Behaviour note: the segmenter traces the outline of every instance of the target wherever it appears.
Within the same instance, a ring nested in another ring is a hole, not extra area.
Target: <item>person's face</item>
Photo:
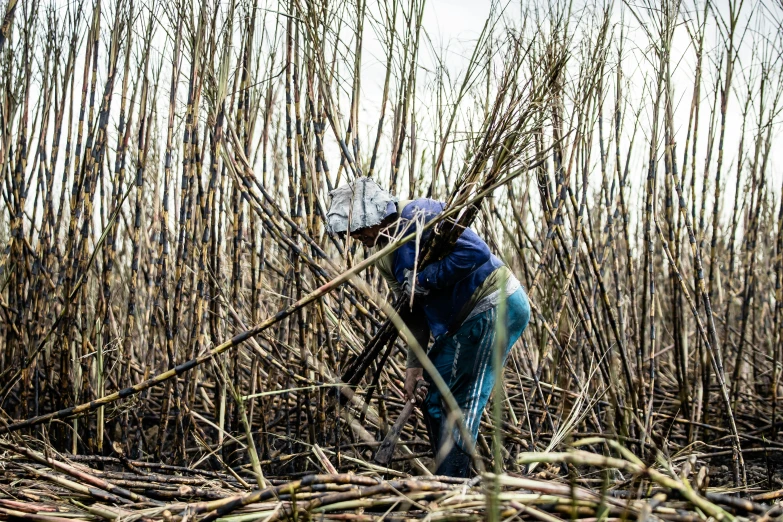
[[[351,233],[351,237],[361,242],[365,247],[370,248],[374,247],[380,234],[381,225],[377,225],[372,227],[366,227],[355,231]]]

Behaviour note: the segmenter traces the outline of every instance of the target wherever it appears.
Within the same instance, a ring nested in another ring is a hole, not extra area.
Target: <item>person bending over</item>
[[[504,365],[511,348],[529,323],[530,311],[527,295],[517,279],[472,229],[466,228],[448,254],[442,259],[428,265],[417,273],[414,268],[418,258],[417,246],[425,245],[429,230],[424,232],[419,241],[411,240],[376,262],[376,266],[397,298],[406,300],[399,315],[425,350],[432,334],[434,341],[427,354],[462,411],[466,432],[473,439],[467,445],[460,428],[447,421],[448,410],[439,391],[432,386],[431,376],[425,372],[412,349],[408,348],[405,381],[405,399],[421,405],[436,461],[436,474],[468,478],[471,464],[469,448],[475,446],[481,416],[493,389],[495,378],[493,350],[499,318],[505,321],[505,344],[502,348]],[[349,234],[370,249],[386,245],[391,238],[399,238],[409,234],[441,213],[446,206],[441,202],[426,198],[400,202],[371,179],[363,177],[332,190],[327,222],[333,233]],[[498,317],[500,299],[506,300],[504,318]],[[417,386],[423,379],[426,386]]]

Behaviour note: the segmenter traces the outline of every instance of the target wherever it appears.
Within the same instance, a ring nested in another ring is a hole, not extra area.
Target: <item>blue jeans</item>
[[[424,373],[429,385],[429,393],[423,406],[424,415],[435,456],[446,443],[451,449],[439,465],[436,475],[469,476],[470,458],[466,450],[476,443],[481,416],[492,392],[495,382],[494,353],[498,314],[497,306],[471,318],[463,324],[455,334],[438,338],[429,353],[430,358],[462,411],[466,429],[472,438],[470,446],[465,443],[462,433],[455,424],[447,422],[447,408],[440,393],[432,383],[431,377]],[[507,341],[503,347],[503,365],[511,349],[529,323],[530,307],[526,293],[520,288],[507,298],[505,324]]]

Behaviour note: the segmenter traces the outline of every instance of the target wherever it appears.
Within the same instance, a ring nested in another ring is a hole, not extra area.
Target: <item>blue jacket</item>
[[[420,300],[432,333],[435,339],[444,334],[451,328],[465,305],[470,299],[476,289],[480,287],[488,276],[504,264],[497,257],[490,253],[488,245],[474,232],[468,227],[461,235],[451,252],[441,260],[430,264],[417,274],[417,284],[430,292]],[[415,199],[405,206],[400,213],[400,222],[398,233],[406,235],[415,231],[415,221],[428,222],[443,211],[445,204],[428,198]],[[412,239],[395,251],[393,266],[394,277],[401,285],[405,278],[405,270],[412,270],[416,259],[416,242]],[[424,245],[432,229],[428,229],[422,236],[420,244]]]

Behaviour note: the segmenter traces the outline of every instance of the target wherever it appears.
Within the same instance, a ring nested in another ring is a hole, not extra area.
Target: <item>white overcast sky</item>
[[[428,69],[434,64],[433,51],[442,54],[455,84],[463,73],[474,44],[491,10],[490,1],[450,0],[427,0],[423,22],[424,36],[419,58],[421,68],[418,83],[417,115],[426,113],[431,98],[427,90]],[[622,65],[631,87],[626,94],[630,102],[626,112],[625,132],[629,134],[631,126],[630,114],[642,97],[645,74],[651,74],[651,64],[645,59],[651,54],[647,38],[629,11],[628,5],[618,0],[613,3],[613,24],[619,24],[623,10],[629,36]],[[366,137],[374,134],[378,116],[385,69],[385,51],[368,22],[363,57],[361,119],[365,151],[370,147]],[[682,156],[692,89],[694,57],[684,25],[680,24],[675,34],[673,56],[675,99],[678,103],[674,117],[677,128],[678,162]],[[770,18],[768,8],[779,19],[783,19],[778,7],[745,0],[743,10],[747,17],[755,5],[761,14],[754,19],[739,51],[740,60],[735,82],[744,96],[743,74],[748,75],[747,65],[751,63],[751,47],[765,38],[773,38],[773,24],[762,20]],[[724,214],[733,196],[738,144],[740,140],[739,114],[741,102],[733,92],[730,99],[723,171]],[[635,145],[632,175],[633,188],[637,191],[643,179],[647,150],[646,120],[650,116],[650,102],[643,107],[641,130]],[[715,66],[707,64],[702,90],[702,117],[700,121],[698,165],[701,171],[706,147],[710,93]],[[770,164],[767,175],[776,199],[780,191],[781,179],[779,150],[783,149],[780,133],[776,127]],[[158,124],[164,140],[165,136],[169,85],[167,71],[163,72],[159,96]],[[172,44],[166,40],[164,31],[158,31],[151,56],[166,60],[165,69],[170,67]],[[710,17],[707,33],[707,60],[717,60],[720,48],[714,18]],[[519,20],[523,7],[532,8],[533,2],[514,2],[502,3],[507,20]],[[178,114],[183,114],[187,88],[183,77],[178,93]],[[746,132],[746,150],[750,150],[756,124],[751,122]],[[99,82],[105,78],[105,43],[101,48],[101,70]],[[581,15],[585,2],[574,0],[574,20]],[[728,0],[713,1],[716,11],[726,12]],[[278,1],[261,1],[270,10],[277,10]],[[329,154],[330,164],[335,167],[339,162],[338,154]],[[77,63],[77,90],[80,82],[82,58]],[[117,93],[113,111],[115,126],[119,102]],[[370,0],[369,10],[379,13],[377,2]],[[600,179],[596,169],[590,180],[594,186]],[[421,128],[422,147],[426,146],[426,128]],[[64,0],[55,0],[55,4],[61,9],[70,2]],[[715,161],[713,156],[710,178],[714,178]],[[162,25],[168,22],[162,15],[158,20]],[[605,117],[610,117],[611,99]],[[390,110],[387,110],[387,124],[391,121]],[[426,118],[421,118],[422,127],[427,125]],[[692,0],[684,4],[692,9]],[[641,9],[634,3],[634,9],[641,13]],[[608,120],[604,132],[609,133]],[[382,162],[380,174],[384,176]]]
[[[783,12],[772,3],[758,3],[746,0],[742,6],[740,26],[748,26],[738,50],[739,61],[735,67],[734,86],[729,102],[722,173],[724,215],[731,208],[736,177],[737,151],[740,139],[741,108],[745,95],[745,76],[758,73],[758,65],[751,70],[753,46],[775,37],[773,17],[783,20]],[[487,1],[449,0],[427,0],[423,25],[431,43],[422,47],[420,62],[426,67],[432,64],[432,49],[445,49],[449,70],[456,75],[463,71],[473,46],[491,10],[491,3]],[[630,6],[643,16],[639,2],[614,1],[612,8],[612,23],[619,27],[622,15],[629,35],[623,57],[622,68],[631,85],[626,94],[630,101],[626,111],[625,129],[628,134],[631,128],[630,111],[635,110],[641,98],[646,74],[652,76],[652,68],[646,57],[652,54],[647,36],[630,12]],[[675,107],[674,118],[677,131],[678,161],[681,161],[688,121],[696,57],[683,23],[675,31],[672,56]],[[709,16],[705,41],[705,75],[702,83],[698,157],[699,183],[706,153],[709,106],[712,102],[712,86],[721,47],[715,17]],[[383,82],[384,48],[368,37],[363,66],[363,119],[371,124],[375,123]],[[648,138],[651,104],[648,100],[642,111],[641,132],[634,147],[634,188],[638,189],[645,175]],[[773,133],[773,145],[767,174],[771,189],[777,199],[783,177],[779,169],[779,151],[783,148],[780,133],[777,127]],[[506,17],[518,20],[523,6],[531,7],[533,3],[508,2],[504,4]],[[751,154],[756,125],[752,117],[747,126],[745,142],[746,154]],[[728,0],[712,1],[715,12],[728,13]],[[710,199],[714,190],[715,152],[711,161]],[[686,11],[694,8],[692,0],[682,3]],[[573,12],[578,13],[584,3],[576,0]],[[613,101],[609,100],[605,116],[609,118]],[[755,14],[752,23],[746,21],[755,7]],[[605,121],[605,132],[609,133],[610,121]],[[777,53],[783,50],[777,41]],[[664,167],[661,161],[659,175]],[[617,60],[614,54],[609,60]]]

